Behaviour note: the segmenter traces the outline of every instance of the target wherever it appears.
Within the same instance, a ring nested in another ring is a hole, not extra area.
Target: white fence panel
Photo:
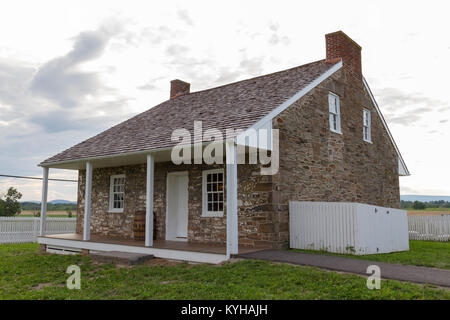
[[[16,243],[35,242],[40,231],[40,218],[36,217],[0,217],[0,243]],[[47,226],[46,233],[49,234],[74,233],[76,229],[76,218],[46,218]]]
[[[320,202],[306,202],[290,201],[290,248],[321,250],[340,253],[365,254],[384,253],[398,251],[409,250],[408,233],[408,225],[406,211],[402,210],[356,203]]]
[[[438,216],[408,216],[408,220],[409,238],[412,240],[420,240],[443,241],[450,241],[450,214]]]

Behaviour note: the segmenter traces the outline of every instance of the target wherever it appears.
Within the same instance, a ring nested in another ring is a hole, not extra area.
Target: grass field
[[[66,211],[48,211],[47,214],[48,217],[68,217],[68,215]],[[32,217],[34,216],[36,212],[34,211],[30,211],[26,210],[28,211],[23,211],[17,216],[20,217]],[[72,217],[76,217],[76,212],[72,212]]]
[[[447,210],[440,210],[435,209],[431,210],[408,210],[407,214],[410,215],[435,215],[450,214],[450,210],[446,209]]]
[[[429,208],[421,209],[408,208],[403,210],[411,211],[412,212],[419,211],[423,212],[438,211],[450,212],[450,208]]]
[[[87,256],[68,256],[39,254],[38,244],[22,244],[18,245],[0,245],[0,299],[450,299],[450,290],[435,287],[388,280],[383,280],[380,290],[367,290],[365,277],[322,270],[316,268],[247,260],[215,266],[202,264],[192,265],[185,263],[168,263],[158,259],[150,260],[147,265],[125,268],[120,268],[110,264],[94,264]],[[68,275],[66,271],[67,267],[74,264],[81,267],[81,290],[68,290],[65,285]]]
[[[410,251],[382,254],[362,255],[358,256],[354,255],[341,254],[326,252],[319,252],[322,254],[350,257],[352,258],[393,263],[413,265],[439,268],[446,269],[450,269],[450,242],[440,242],[426,241],[410,240]],[[319,253],[316,251],[294,249],[293,251],[313,253]]]

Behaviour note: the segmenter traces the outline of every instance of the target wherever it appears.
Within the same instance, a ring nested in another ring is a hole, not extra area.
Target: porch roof
[[[224,133],[226,129],[247,129],[259,121],[323,75],[341,61],[330,63],[322,60],[286,70],[214,88],[183,95],[166,101],[134,117],[72,147],[42,162],[40,166],[56,167],[53,165],[107,157],[126,155],[130,160],[143,162],[145,152],[156,150],[166,150],[175,146],[178,142],[171,141],[171,135],[174,129],[184,128],[193,133],[193,121],[203,121],[203,131],[214,127]]]

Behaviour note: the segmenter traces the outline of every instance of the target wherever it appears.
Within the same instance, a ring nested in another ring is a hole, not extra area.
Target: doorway
[[[181,172],[174,172],[168,173],[167,177],[166,222],[166,240],[187,241],[188,225],[188,171],[183,171]]]

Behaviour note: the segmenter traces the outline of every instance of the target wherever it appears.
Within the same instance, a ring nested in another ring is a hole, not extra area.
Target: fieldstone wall
[[[274,247],[286,247],[289,239],[289,217],[288,206],[289,200],[357,202],[389,207],[399,208],[399,190],[397,154],[361,80],[354,77],[344,67],[273,120],[273,128],[279,129],[280,141],[280,168],[278,174],[271,176],[260,176],[260,165],[238,165],[238,198],[239,244],[247,246],[270,245]],[[122,238],[132,238],[134,214],[137,210],[145,210],[146,164],[111,168],[93,169],[91,232]],[[224,244],[226,240],[226,207],[224,217],[202,217],[202,170],[223,168],[223,165],[177,165],[168,162],[155,164],[155,190],[154,207],[156,218],[156,239],[165,239],[166,191],[167,172],[189,171],[188,222],[188,241],[195,242]],[[108,213],[110,175],[126,174],[124,213]],[[328,91],[339,95],[341,103],[341,120],[342,134],[332,133],[329,128]],[[79,173],[77,232],[82,232],[84,211],[85,170]],[[372,110],[372,143],[363,141],[363,108]]]
[[[279,129],[280,141],[280,169],[278,174],[273,177],[273,190],[278,196],[278,205],[274,205],[276,220],[279,224],[278,243],[287,243],[289,239],[288,221],[289,217],[288,208],[288,200],[319,201],[356,202],[395,208],[399,208],[400,202],[397,154],[368,94],[361,81],[351,75],[344,67],[312,91],[283,112],[273,120],[273,128]],[[329,118],[328,95],[329,91],[339,95],[341,104],[341,118],[342,134],[331,132],[329,128]],[[370,110],[372,119],[372,143],[363,141],[363,108]]]
[[[129,239],[133,239],[133,224],[135,211],[145,210],[146,164],[109,168],[98,168],[93,170],[93,178],[91,210],[91,233],[113,237]],[[202,171],[217,168],[224,168],[224,165],[175,165],[168,162],[155,164],[154,202],[154,210],[156,218],[156,239],[165,240],[166,190],[167,172],[184,171],[189,171],[188,202],[189,209],[188,226],[188,241],[193,242],[226,244],[226,209],[223,217],[202,217]],[[259,176],[259,165],[238,165],[238,171],[239,239],[240,245],[252,246],[259,245],[270,245],[276,235],[273,229],[274,217],[268,204],[271,202],[271,178],[266,176]],[[123,213],[109,213],[109,193],[110,175],[125,174],[125,201]],[[79,176],[77,223],[77,233],[83,233],[85,181],[85,170],[80,170]]]

